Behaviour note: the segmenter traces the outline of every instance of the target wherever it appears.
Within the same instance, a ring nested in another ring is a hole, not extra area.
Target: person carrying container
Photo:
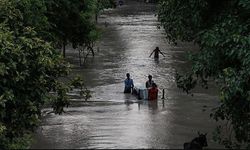
[[[153,83],[151,88],[148,89],[148,100],[157,100],[158,96],[158,89],[156,84],[154,83]]]
[[[130,74],[128,73],[127,72],[126,77],[127,77],[124,82],[125,84],[124,93],[131,93],[132,89],[134,88],[133,79],[130,78]]]

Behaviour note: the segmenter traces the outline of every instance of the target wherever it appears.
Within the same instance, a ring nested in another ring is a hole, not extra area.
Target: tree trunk
[[[93,42],[92,42],[89,47],[89,48],[91,51],[93,58],[95,56],[94,49],[93,50],[94,44]]]
[[[91,51],[93,58],[95,55],[94,51],[92,47],[90,47],[90,51]]]
[[[95,14],[95,20],[97,24],[98,22],[98,13]]]
[[[82,60],[81,55],[81,49],[79,47],[78,51],[79,49],[79,60],[80,66],[82,66],[82,62],[81,58]]]
[[[64,40],[63,45],[63,56],[65,59],[66,55],[66,42]]]

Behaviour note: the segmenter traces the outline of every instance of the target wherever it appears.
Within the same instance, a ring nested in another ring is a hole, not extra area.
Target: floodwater
[[[176,71],[182,72],[189,69],[190,65],[187,61],[185,56],[187,51],[194,51],[198,48],[189,43],[180,43],[176,46],[170,45],[165,38],[163,29],[157,29],[156,5],[150,4],[146,4],[136,1],[125,1],[125,5],[112,10],[107,10],[100,16],[98,21],[103,32],[101,40],[96,44],[96,55],[88,58],[83,66],[79,67],[78,63],[78,51],[69,48],[67,52],[67,57],[74,65],[73,74],[78,74],[84,78],[86,84],[92,93],[92,98],[87,102],[79,103],[75,102],[74,107],[67,108],[65,114],[61,115],[47,114],[43,119],[40,127],[39,127],[35,136],[35,140],[31,148],[52,149],[63,148],[86,149],[102,149],[106,148],[110,149],[153,148],[161,149],[162,148],[183,148],[183,143],[191,140],[197,136],[197,132],[208,133],[208,148],[219,148],[221,147],[212,141],[212,133],[216,125],[214,121],[209,118],[210,110],[216,106],[218,101],[216,94],[216,87],[212,84],[208,90],[204,90],[199,87],[193,91],[194,95],[193,97],[176,88],[175,80],[174,76]],[[162,93],[160,91],[158,101],[151,102],[145,101],[138,101],[132,94],[123,94],[123,82],[128,71],[134,81],[135,85],[140,86],[145,84],[148,74],[151,74],[161,90],[165,88],[165,99],[161,99]],[[164,53],[165,57],[161,56],[159,60],[154,60],[154,58],[149,56],[151,52],[157,45]],[[206,111],[203,110],[205,105]]]

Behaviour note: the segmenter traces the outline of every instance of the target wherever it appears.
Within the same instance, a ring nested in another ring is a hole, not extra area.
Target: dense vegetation
[[[63,44],[64,48],[67,43],[71,43],[75,47],[82,45],[87,45],[94,42],[97,32],[94,17],[97,11],[97,7],[100,7],[97,0],[19,0],[0,0],[0,92],[0,149],[21,148],[27,148],[31,134],[40,122],[41,110],[44,104],[47,103],[51,105],[55,113],[61,114],[64,107],[69,105],[67,93],[73,86],[82,89],[82,95],[86,94],[84,98],[89,98],[89,92],[82,86],[84,85],[81,79],[77,78],[74,81],[67,84],[62,82],[64,77],[66,77],[70,70],[70,65],[66,62],[58,50]]]
[[[227,126],[218,126],[216,139],[227,148],[234,147],[234,148],[245,147],[250,148],[250,31],[250,0],[188,0],[184,1],[170,0],[162,0],[159,5],[159,13],[158,17],[161,24],[165,29],[167,38],[172,42],[176,43],[177,40],[192,42],[198,44],[200,48],[199,52],[192,54],[190,58],[193,63],[192,67],[189,72],[184,75],[177,74],[177,83],[178,87],[189,93],[191,89],[195,87],[200,82],[204,88],[208,88],[208,81],[213,80],[218,84],[220,92],[219,98],[220,100],[220,105],[216,108],[210,116],[216,120],[224,120],[227,122]],[[223,127],[228,127],[230,132],[222,132]]]

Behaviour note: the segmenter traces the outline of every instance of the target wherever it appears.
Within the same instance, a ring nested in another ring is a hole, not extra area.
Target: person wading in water
[[[165,57],[163,53],[160,51],[159,47],[156,47],[152,52],[149,57],[151,57],[151,56],[154,52],[154,58],[157,59],[159,58],[159,53],[163,55]]]
[[[156,84],[154,83],[152,83],[152,87],[148,89],[148,100],[157,100],[158,96],[158,89]]]
[[[124,93],[131,93],[131,92],[134,87],[133,81],[130,77],[130,74],[128,73],[127,72],[126,77],[127,77],[124,82],[125,84]]]
[[[148,81],[146,81],[146,88],[149,88],[153,86],[151,85],[155,82],[152,80],[152,75],[148,75]]]

